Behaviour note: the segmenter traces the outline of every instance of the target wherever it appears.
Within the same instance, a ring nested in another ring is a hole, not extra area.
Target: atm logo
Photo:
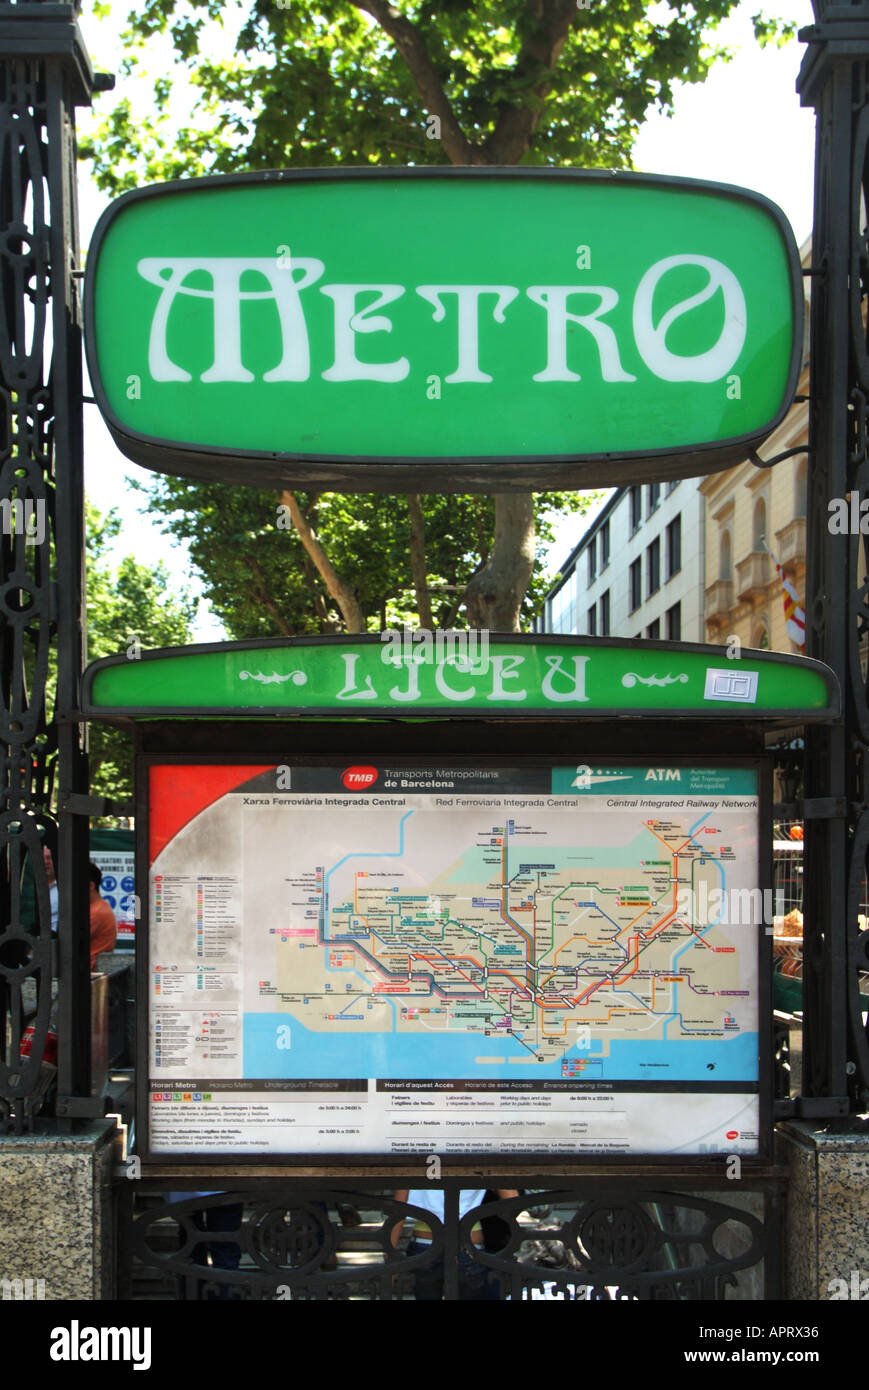
[[[378,776],[378,770],[371,766],[353,766],[346,769],[342,775],[342,782],[345,788],[352,791],[359,791],[367,789],[374,784]]]

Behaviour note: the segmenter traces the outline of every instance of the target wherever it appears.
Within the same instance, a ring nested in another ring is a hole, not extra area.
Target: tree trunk
[[[535,530],[533,497],[531,492],[495,495],[495,534],[492,552],[486,564],[471,580],[465,595],[465,603],[470,627],[492,631],[519,631],[522,603],[530,580],[535,558]]]
[[[433,630],[434,624],[427,579],[425,545],[425,525],[419,494],[408,494],[407,498],[410,521],[410,550],[411,568],[417,603],[417,609],[420,627],[429,631]]]
[[[287,506],[292,520],[304,548],[321,577],[330,596],[337,604],[341,612],[347,632],[364,632],[366,628],[364,615],[353,588],[344,581],[338,574],[302,511],[294,494],[287,489],[280,493],[280,502]]]
[[[388,0],[352,0],[357,7],[367,12],[392,39],[408,70],[429,115],[438,117],[440,123],[439,137],[452,164],[465,165],[485,163],[485,157],[464,135],[448,100],[434,63],[419,29]]]
[[[388,0],[353,0],[357,7],[368,12],[391,38],[406,65],[429,115],[438,115],[440,140],[452,165],[504,165],[518,163],[530,147],[570,27],[579,23],[577,0],[525,0],[525,33],[513,71],[526,91],[503,107],[494,129],[481,147],[468,140],[460,127],[420,28]],[[518,631],[521,606],[533,569],[535,554],[534,498],[529,494],[495,494],[495,543],[489,559],[471,581],[465,594],[469,625],[490,630]],[[431,627],[420,608],[422,625]],[[414,581],[420,594],[414,569]]]

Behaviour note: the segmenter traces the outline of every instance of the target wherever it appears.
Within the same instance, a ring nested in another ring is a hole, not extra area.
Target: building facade
[[[790,450],[798,451],[769,468],[748,460],[729,470],[705,477],[698,486],[706,501],[706,563],[705,590],[706,642],[725,644],[736,637],[745,646],[801,654],[804,648],[788,634],[782,577],[776,570],[776,560],[798,595],[801,605],[805,604],[808,412],[808,381],[808,338],[806,333],[797,399],[782,422],[760,449],[760,462],[767,462]],[[802,251],[803,265],[808,264],[809,246]]]
[[[799,458],[786,460],[768,472],[747,464],[705,480],[702,486],[707,501],[706,614],[707,641],[724,645],[736,637],[746,647],[801,653],[804,648],[787,633],[782,579],[776,569],[776,560],[803,602],[805,592],[807,459]],[[776,449],[775,435],[765,447]]]
[[[787,579],[804,605],[806,557],[809,299],[806,295],[801,375],[794,404],[761,448],[759,458],[748,459],[723,472],[676,483],[628,486],[617,489],[573,549],[546,601],[536,629],[557,633],[689,641],[726,645],[735,638],[745,647],[800,653],[803,648],[788,631],[783,577]],[[800,251],[803,267],[810,265],[811,243],[807,241]],[[762,465],[790,451],[794,453],[769,468]]]
[[[561,577],[546,599],[536,630],[556,633],[698,642],[705,641],[703,603],[705,576],[703,513],[704,501],[695,478],[674,483],[634,485],[617,489],[584,533],[562,569]]]

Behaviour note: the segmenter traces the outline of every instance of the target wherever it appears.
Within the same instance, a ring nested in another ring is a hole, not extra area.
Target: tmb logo
[[[352,791],[360,791],[369,788],[377,780],[378,772],[375,767],[358,765],[347,768],[342,775],[342,781],[345,788]]]

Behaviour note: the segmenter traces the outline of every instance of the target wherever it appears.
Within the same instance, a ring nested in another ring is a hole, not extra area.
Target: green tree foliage
[[[141,649],[188,643],[196,605],[187,594],[170,591],[171,579],[162,563],[149,567],[129,555],[112,565],[105,557],[106,548],[119,534],[121,522],[115,510],[103,516],[94,507],[87,507],[87,622],[88,660],[123,653],[134,659]],[[89,725],[89,755],[92,792],[123,801],[132,797],[133,778],[132,747],[128,734],[104,724]]]
[[[668,8],[638,0],[590,0],[585,9],[574,0],[332,0],[263,0],[233,5],[214,0],[147,0],[129,15],[122,77],[140,70],[154,36],[167,34],[199,97],[196,112],[179,128],[171,104],[174,84],[164,71],[154,79],[150,114],[143,115],[125,94],[109,113],[98,136],[81,143],[101,186],[115,194],[142,181],[269,168],[370,164],[516,163],[630,168],[632,146],[650,106],[670,111],[674,82],[701,82],[721,53],[706,36],[736,7],[736,0],[672,0]],[[240,27],[234,55],[223,60],[210,56],[215,26]],[[783,32],[775,22],[757,14],[754,27],[766,41]],[[440,139],[432,138],[431,116],[440,118]]]
[[[286,508],[274,493],[245,488],[215,487],[182,479],[160,478],[146,489],[150,507],[166,516],[166,530],[188,544],[191,560],[202,575],[205,595],[233,638],[240,639],[278,634],[339,632],[347,624],[286,515]],[[466,587],[488,558],[494,526],[494,500],[484,496],[425,495],[418,500],[425,531],[425,586],[431,614],[420,611],[420,599],[413,582],[410,503],[408,497],[297,493],[297,499],[316,536],[341,574],[353,574],[354,592],[362,611],[361,629],[376,630],[397,625],[446,627],[466,625],[462,607]],[[523,617],[527,622],[538,606],[547,585],[542,552],[552,539],[552,520],[556,511],[582,511],[597,494],[536,494],[538,560],[524,604]]]
[[[96,136],[81,143],[101,187],[116,194],[143,181],[291,166],[439,164],[630,167],[632,145],[650,106],[670,110],[674,82],[701,82],[720,53],[706,37],[735,8],[736,0],[671,0],[668,7],[639,0],[319,0],[263,0],[227,5],[218,0],[147,0],[129,16],[122,76],[137,72],[157,38],[168,39],[199,97],[193,115],[179,126],[171,77],[162,70],[153,82],[153,104],[144,112],[123,94]],[[528,616],[542,536],[534,533],[541,506],[525,494],[499,495],[493,504],[475,498],[429,499],[411,528],[408,499],[279,497],[293,514],[297,536],[272,534],[269,502],[260,495],[216,495],[218,490],[157,483],[154,505],[196,506],[197,516],[170,524],[189,538],[217,608],[233,632],[304,630],[339,622],[352,631],[386,619],[413,589],[420,624],[427,627],[426,574],[437,599],[435,612],[456,619],[450,596],[464,589],[466,618],[476,627],[515,628]],[[215,26],[239,26],[234,53],[214,56]],[[775,40],[782,27],[758,14],[754,25],[762,41]]]

